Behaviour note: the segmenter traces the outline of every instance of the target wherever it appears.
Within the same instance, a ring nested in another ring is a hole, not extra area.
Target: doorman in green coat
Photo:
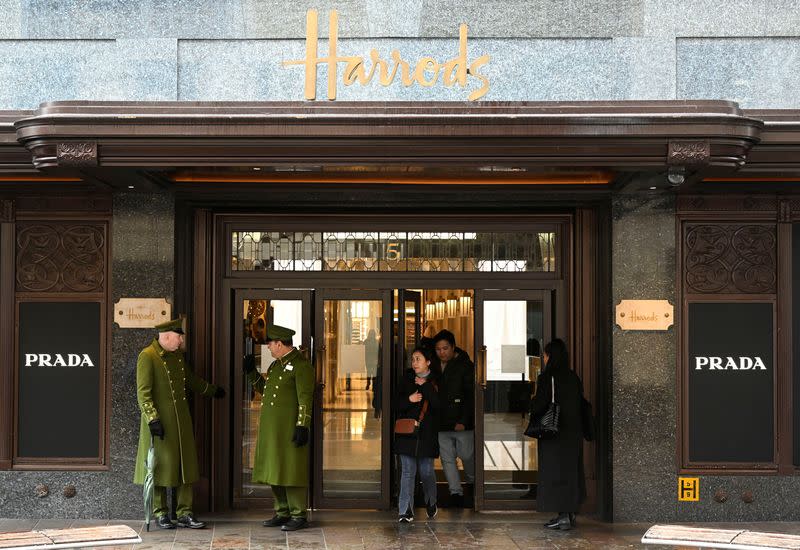
[[[275,504],[275,515],[262,523],[267,527],[280,527],[285,531],[292,531],[308,526],[306,520],[309,458],[308,445],[313,406],[314,374],[311,364],[292,344],[293,330],[272,324],[267,329],[267,346],[274,359],[264,377],[256,369],[252,355],[244,360],[244,368],[247,379],[262,396],[262,401],[252,480],[258,483],[269,484],[272,488]]]
[[[145,461],[152,437],[155,453],[153,514],[159,527],[166,529],[175,529],[175,524],[170,520],[166,500],[166,487],[177,487],[177,526],[195,529],[203,528],[206,524],[195,519],[192,509],[192,485],[199,477],[199,471],[191,418],[187,402],[187,388],[199,394],[221,398],[225,396],[225,389],[213,385],[196,376],[185,360],[184,354],[180,349],[183,338],[183,332],[180,318],[157,325],[158,335],[139,355],[137,363],[137,397],[141,413],[138,453],[135,466],[134,483],[143,484],[146,472]]]

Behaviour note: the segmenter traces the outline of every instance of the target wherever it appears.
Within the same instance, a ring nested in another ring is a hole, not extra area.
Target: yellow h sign
[[[686,477],[678,477],[678,501],[699,501],[699,478],[695,477],[690,478]]]

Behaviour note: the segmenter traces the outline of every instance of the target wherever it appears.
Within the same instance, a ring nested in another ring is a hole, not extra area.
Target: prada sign
[[[739,370],[743,371],[750,370],[766,370],[766,367],[761,357],[694,357],[695,370]]]
[[[100,302],[57,302],[28,301],[19,303],[17,368],[19,384],[19,394],[17,414],[18,456],[30,458],[91,458],[99,456],[101,424],[101,378],[103,371],[101,340],[103,312]]]
[[[75,353],[61,354],[44,354],[26,353],[24,367],[95,367],[94,363],[88,354],[79,354]]]
[[[692,302],[688,304],[688,351],[683,373],[688,393],[688,410],[684,409],[688,417],[688,456],[690,464],[705,463],[771,463],[774,459],[774,383],[774,319],[773,304],[768,302],[715,302]]]

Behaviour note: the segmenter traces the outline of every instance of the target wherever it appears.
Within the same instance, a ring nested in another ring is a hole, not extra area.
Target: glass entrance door
[[[314,503],[320,508],[389,508],[389,490],[390,436],[389,430],[390,384],[391,330],[392,312],[391,291],[321,290],[316,293],[315,314],[317,395],[315,401]]]
[[[269,486],[253,483],[251,479],[254,464],[255,452],[261,406],[261,397],[244,378],[242,371],[242,361],[254,361],[258,372],[265,373],[273,359],[266,346],[266,327],[273,323],[296,330],[292,343],[308,356],[311,345],[311,291],[267,290],[246,289],[235,291],[234,308],[234,357],[239,359],[233,370],[236,392],[231,392],[234,409],[233,420],[234,450],[232,454],[233,470],[233,503],[235,507],[272,505],[272,493]]]
[[[549,291],[518,291],[476,291],[475,314],[476,347],[478,351],[476,370],[476,509],[502,508],[532,508],[535,502],[538,474],[536,441],[523,435],[527,422],[530,401],[535,391],[535,382],[541,367],[541,347],[552,338],[551,295]],[[482,443],[483,452],[477,452]]]

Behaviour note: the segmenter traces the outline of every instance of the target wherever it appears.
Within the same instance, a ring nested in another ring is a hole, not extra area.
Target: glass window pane
[[[404,232],[380,232],[380,240],[383,250],[379,265],[380,271],[404,271],[408,270],[408,251],[407,242],[408,234]]]
[[[500,272],[554,272],[556,257],[556,232],[550,232],[296,232],[292,233],[276,232],[243,231],[232,233],[232,270],[237,271],[429,271],[446,272],[477,271]]]
[[[324,391],[322,411],[323,446],[323,494],[327,497],[350,498],[378,498],[381,493],[381,424],[377,414],[381,406],[380,391],[381,348],[383,340],[381,329],[382,302],[378,300],[325,300],[324,305],[325,354],[323,363],[326,385]]]
[[[296,271],[322,271],[322,248],[322,233],[312,232],[299,232],[294,234],[295,250],[295,260],[294,267]]]
[[[266,300],[253,299],[243,301],[243,348],[245,355],[254,355],[256,367],[260,373],[265,374],[274,359],[266,347],[266,326],[272,323],[294,328],[296,332],[292,342],[299,346],[302,342],[302,300]],[[241,482],[240,493],[243,498],[260,498],[273,496],[269,486],[252,482],[252,477],[262,400],[262,396],[243,378],[242,395],[242,432],[241,436],[242,445]]]
[[[323,233],[323,270],[334,271],[377,271],[380,252],[380,244],[378,232],[337,232],[335,233]]]
[[[551,272],[555,270],[555,233],[537,233],[509,232],[491,234],[492,248],[492,256],[480,264],[480,271],[511,272]]]
[[[535,498],[538,479],[537,442],[524,436],[530,402],[535,390],[534,383],[541,367],[540,346],[543,336],[543,302],[530,300],[484,301],[484,343],[487,347],[486,358],[487,387],[484,396],[484,494],[487,499],[506,499]]]

